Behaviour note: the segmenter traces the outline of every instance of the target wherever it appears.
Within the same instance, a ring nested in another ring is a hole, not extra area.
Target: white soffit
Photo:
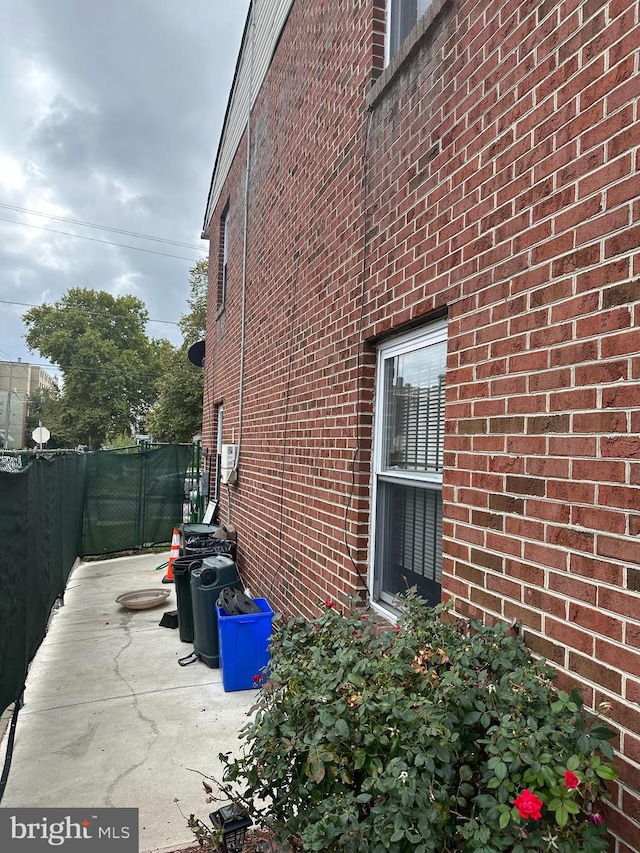
[[[217,152],[205,217],[204,230],[206,235],[221,192],[246,126],[249,114],[250,89],[252,109],[268,70],[273,54],[294,0],[253,0],[255,19],[255,33],[251,23],[251,6],[248,14],[232,87]]]

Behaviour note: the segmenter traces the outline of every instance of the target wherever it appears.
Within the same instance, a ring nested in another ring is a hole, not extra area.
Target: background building
[[[0,361],[0,439],[3,447],[7,449],[18,449],[26,446],[26,429],[29,397],[40,389],[58,390],[57,380],[41,368],[19,360],[15,362],[7,361]],[[5,435],[9,437],[5,442]]]

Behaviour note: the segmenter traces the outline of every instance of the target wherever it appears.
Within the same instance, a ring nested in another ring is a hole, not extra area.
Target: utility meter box
[[[234,444],[222,444],[221,449],[221,481],[224,483],[235,483],[237,478],[238,445]]]

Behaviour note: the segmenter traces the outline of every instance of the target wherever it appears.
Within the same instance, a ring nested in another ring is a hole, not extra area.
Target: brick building
[[[611,702],[610,720],[619,733],[621,784],[613,786],[613,823],[618,853],[640,850],[640,258],[639,4],[630,0],[412,0],[257,1],[249,13],[213,174],[205,222],[210,251],[204,439],[212,453],[221,442],[239,445],[238,482],[219,488],[222,509],[239,529],[239,563],[255,594],[266,595],[279,610],[314,614],[319,600],[369,591],[372,607],[393,617],[393,594],[414,583],[431,601],[454,596],[458,612],[519,622],[527,643],[581,688],[590,706]]]

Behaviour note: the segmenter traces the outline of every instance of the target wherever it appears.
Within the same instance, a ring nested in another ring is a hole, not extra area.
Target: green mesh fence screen
[[[20,696],[29,664],[44,637],[50,611],[57,597],[63,593],[69,573],[77,556],[82,525],[82,502],[85,456],[66,454],[52,459],[35,458],[19,472],[0,471],[0,654],[0,711]]]
[[[125,550],[134,550],[155,544],[171,542],[173,528],[182,521],[183,488],[186,469],[191,456],[191,447],[186,445],[167,445],[151,449],[98,451],[87,455],[87,463],[82,556],[105,554]]]
[[[137,549],[150,545],[170,542],[173,528],[182,521],[185,472],[192,459],[192,447],[185,445],[167,445],[161,447],[87,453],[62,453],[49,458],[38,456],[0,456],[0,713],[20,696],[24,685],[28,666],[44,637],[50,612],[55,600],[63,594],[69,574],[77,556],[90,556]]]

